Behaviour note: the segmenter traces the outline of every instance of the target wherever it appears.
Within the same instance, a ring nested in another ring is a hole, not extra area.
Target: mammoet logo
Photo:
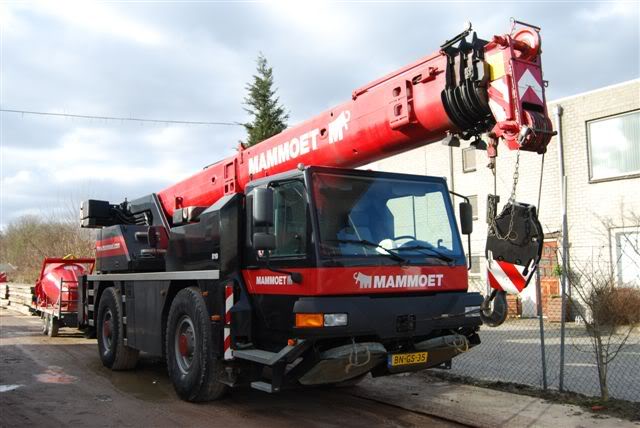
[[[372,278],[372,277],[359,272],[355,272],[357,273],[354,273],[354,278],[359,288],[371,288]]]
[[[96,247],[96,251],[98,252],[107,251],[111,250],[118,249],[122,246],[121,245],[118,241],[114,243],[102,245],[97,245]]]
[[[256,285],[292,285],[293,283],[289,275],[267,275],[263,276],[256,276]]]
[[[307,154],[318,149],[318,137],[320,134],[320,130],[316,128],[290,140],[280,144],[249,158],[248,163],[249,174],[255,174]],[[328,125],[328,136],[330,145],[331,144],[344,140],[344,133],[348,128],[348,123],[351,117],[350,111],[346,110],[340,113],[335,120],[331,121]]]
[[[444,274],[426,274],[404,275],[377,275],[369,276],[357,271],[353,276],[357,286],[361,289],[376,288],[380,289],[389,288],[413,288],[436,287],[442,287]]]
[[[344,136],[344,131],[348,130],[348,122],[350,121],[351,115],[350,111],[346,110],[346,111],[341,112],[339,116],[333,121],[329,123],[328,127],[329,137],[329,143],[332,144],[339,141],[343,140]]]

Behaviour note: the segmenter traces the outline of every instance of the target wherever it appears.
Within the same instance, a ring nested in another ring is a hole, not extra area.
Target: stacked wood
[[[32,285],[28,284],[10,283],[2,283],[0,286],[0,303],[2,306],[6,306],[24,313],[29,313],[32,306],[33,297],[32,292]]]

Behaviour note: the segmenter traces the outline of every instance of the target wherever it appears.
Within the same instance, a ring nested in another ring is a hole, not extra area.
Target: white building
[[[637,284],[640,277],[640,254],[628,250],[629,242],[639,242],[639,227],[629,228],[631,214],[640,215],[640,78],[549,102],[548,107],[556,129],[556,107],[562,107],[561,128],[567,191],[567,213],[570,261],[578,263],[606,263],[614,270],[618,284]],[[378,170],[439,176],[446,176],[451,190],[471,197],[477,216],[472,237],[472,257],[477,287],[484,290],[484,250],[486,235],[486,195],[493,192],[493,177],[486,165],[488,161],[485,151],[476,151],[463,141],[460,148],[450,148],[437,143],[371,164],[367,168]],[[553,276],[558,236],[562,225],[560,159],[558,138],[554,137],[545,156],[539,216],[549,243],[549,249],[545,251],[546,264],[541,274],[543,295],[558,294],[557,278]],[[543,157],[535,153],[521,152],[516,200],[537,205]],[[497,173],[497,191],[501,198],[501,206],[508,199],[513,183],[515,154],[502,145],[499,149]],[[523,315],[535,313],[535,287],[529,287],[523,294]]]

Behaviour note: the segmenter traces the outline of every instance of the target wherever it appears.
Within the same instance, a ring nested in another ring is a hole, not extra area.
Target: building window
[[[476,148],[470,147],[462,150],[462,158],[463,172],[466,173],[476,171]]]
[[[640,174],[640,109],[629,113],[587,122],[587,133],[590,157],[590,180],[596,180],[607,179],[631,175]]]
[[[473,196],[468,196],[469,201],[472,207],[472,214],[473,220],[477,220],[478,218],[478,199],[477,195],[471,195]]]
[[[621,286],[631,286],[640,287],[640,231],[622,231],[615,233],[615,238],[616,252],[615,250],[618,284]]]

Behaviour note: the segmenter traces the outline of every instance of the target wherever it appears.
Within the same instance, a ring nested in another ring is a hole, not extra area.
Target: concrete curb
[[[467,385],[455,384],[435,379],[431,380],[418,376],[398,376],[368,379],[349,391],[352,395],[392,405],[412,411],[432,415],[476,427],[576,427],[593,428],[605,426],[628,427],[639,428],[640,424],[603,415],[593,415],[574,405],[558,404],[538,398]]]

